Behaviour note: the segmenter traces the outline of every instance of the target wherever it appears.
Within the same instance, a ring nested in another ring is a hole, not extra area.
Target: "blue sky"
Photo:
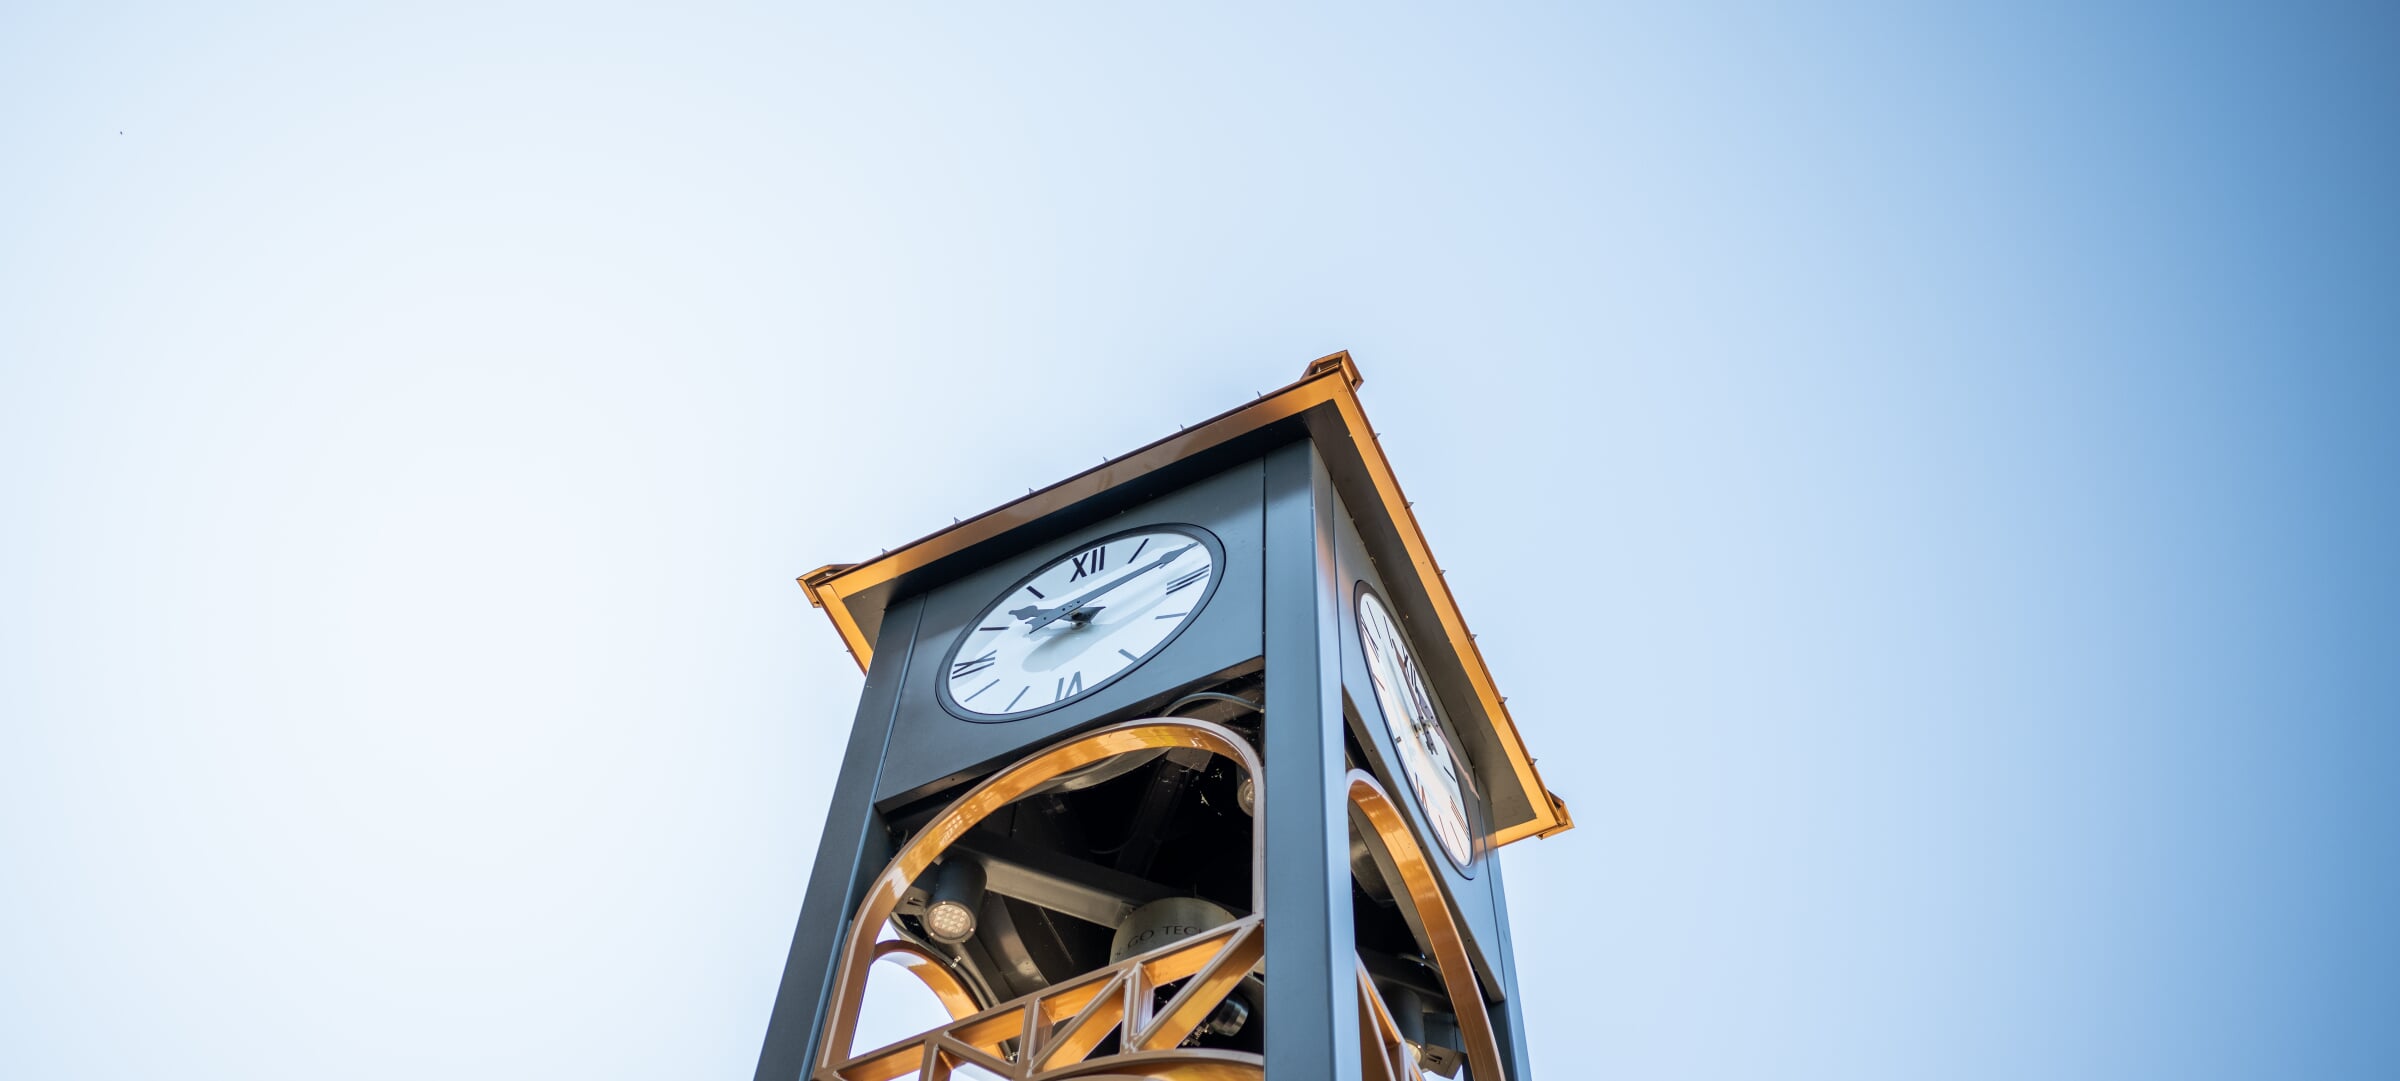
[[[916,536],[1244,400],[1339,347],[1359,357],[1366,402],[1526,736],[1581,826],[1507,857],[1537,1068],[1548,1078],[2371,1078],[2400,1062],[2400,797],[2400,567],[2400,303],[2400,26],[2375,5],[1618,6],[1372,7],[345,5],[154,7],[79,3],[0,11],[0,959],[0,1075],[30,1078],[746,1077],[757,1051],[859,677],[791,577]],[[1563,555],[1585,570],[1565,591],[1527,569]]]

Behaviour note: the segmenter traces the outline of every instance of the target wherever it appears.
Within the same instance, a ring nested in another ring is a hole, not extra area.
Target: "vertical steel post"
[[[1305,441],[1276,450],[1265,461],[1264,595],[1266,700],[1264,739],[1265,800],[1260,821],[1264,849],[1266,962],[1265,1053],[1268,1081],[1344,1081],[1361,1076],[1353,930],[1340,678],[1339,597],[1333,542],[1334,490],[1316,448]]]
[[[1526,1033],[1522,996],[1519,989],[1500,855],[1496,850],[1487,854],[1484,867],[1497,915],[1496,922],[1500,937],[1500,976],[1505,997],[1494,1021],[1512,1079],[1516,1081],[1530,1081],[1532,1075]]]
[[[841,941],[866,885],[894,856],[891,839],[873,805],[875,788],[899,705],[901,685],[911,657],[922,601],[914,601],[887,614],[885,628],[908,627],[904,647],[876,650],[830,802],[799,919],[754,1077],[756,1081],[796,1081],[808,1075]]]

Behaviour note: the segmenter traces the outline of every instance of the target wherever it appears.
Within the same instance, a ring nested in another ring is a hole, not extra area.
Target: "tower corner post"
[[[1266,1070],[1269,1081],[1330,1081],[1360,1077],[1358,1001],[1351,984],[1356,967],[1351,895],[1340,670],[1340,610],[1333,541],[1334,489],[1315,446],[1302,441],[1274,451],[1266,463],[1264,611],[1267,679],[1264,729],[1266,792],[1262,814],[1266,917]]]
[[[878,650],[869,672],[832,794],[797,925],[770,1017],[753,1081],[799,1081],[811,1075],[834,964],[850,920],[866,885],[895,854],[873,798],[899,704],[899,691],[912,650]],[[912,625],[920,611],[893,611],[886,625]]]

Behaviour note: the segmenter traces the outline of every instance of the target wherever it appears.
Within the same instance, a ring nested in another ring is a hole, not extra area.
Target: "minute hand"
[[[1010,616],[1029,621],[1028,634],[1071,614],[1103,595],[1148,572],[1171,563],[1197,545],[1188,545],[1163,554],[1159,557],[1103,585],[1093,589],[1057,607],[1047,609],[1030,606],[1010,611]]]

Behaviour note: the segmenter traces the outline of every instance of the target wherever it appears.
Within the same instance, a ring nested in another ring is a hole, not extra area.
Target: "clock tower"
[[[1358,369],[1345,352],[1312,362],[1298,381],[1231,411],[864,563],[827,566],[800,578],[865,672],[865,683],[756,1073],[758,1081],[1065,1079],[1530,1081],[1497,849],[1572,826],[1564,804],[1545,789],[1360,407]],[[949,1020],[894,1042],[859,1038],[876,964],[924,983]]]

